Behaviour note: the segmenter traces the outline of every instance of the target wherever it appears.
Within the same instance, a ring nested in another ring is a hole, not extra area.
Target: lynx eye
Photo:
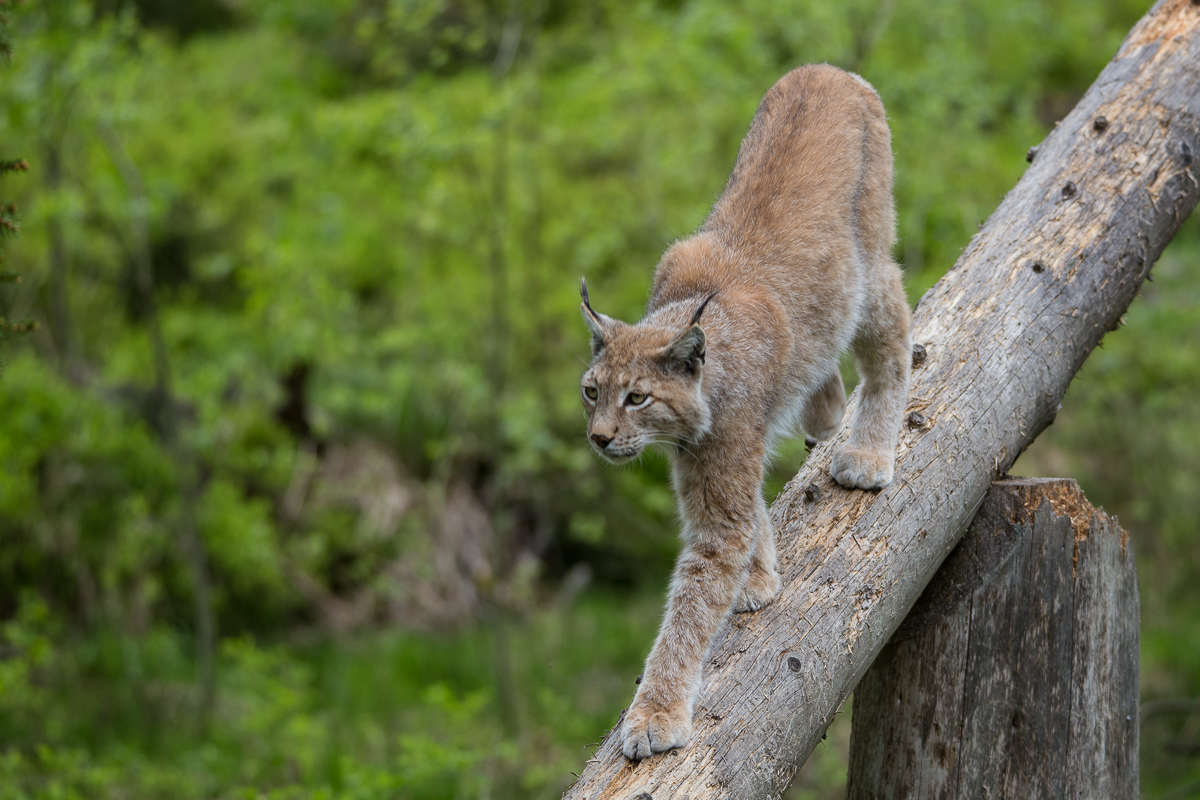
[[[586,398],[590,400],[595,401],[598,397],[598,389],[594,386],[585,386],[583,391]]]
[[[625,401],[627,405],[636,406],[642,405],[647,400],[647,396],[645,393],[633,391],[628,393]]]

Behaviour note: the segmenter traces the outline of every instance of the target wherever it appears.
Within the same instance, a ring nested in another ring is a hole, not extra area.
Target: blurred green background
[[[738,4],[706,0],[85,0],[3,2],[13,55],[0,70],[0,159],[27,159],[30,170],[5,176],[0,194],[16,200],[22,231],[6,240],[0,317],[38,322],[36,332],[6,338],[0,375],[0,798],[557,798],[628,700],[654,633],[676,542],[665,460],[653,454],[634,467],[603,467],[586,448],[576,383],[588,353],[576,287],[586,274],[597,308],[626,320],[638,317],[658,255],[697,226],[722,187],[760,96],[797,63],[825,61],[860,72],[881,91],[894,133],[900,244],[911,300],[934,283],[1025,168],[1024,154],[1074,105],[1148,6],[1145,0],[749,0]],[[1115,334],[1088,360],[1052,426],[1013,472],[1070,476],[1133,533],[1142,584],[1142,698],[1200,697],[1200,418],[1200,222],[1189,221]],[[1153,798],[1200,778],[1200,715],[1159,714],[1142,723],[1142,794]],[[843,797],[849,725],[844,712],[787,794],[790,799]],[[782,450],[768,485],[775,493],[804,460],[800,443]]]

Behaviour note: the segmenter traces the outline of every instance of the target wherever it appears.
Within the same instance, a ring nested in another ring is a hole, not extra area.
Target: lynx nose
[[[612,441],[612,437],[605,436],[598,433],[593,433],[590,437],[595,444],[602,449],[606,448],[608,444]]]

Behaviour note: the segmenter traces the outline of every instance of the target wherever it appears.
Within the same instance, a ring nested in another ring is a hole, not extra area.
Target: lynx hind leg
[[[895,454],[901,421],[907,398],[911,364],[910,313],[902,285],[899,267],[888,261],[873,275],[877,291],[852,344],[862,382],[862,393],[848,439],[834,451],[831,471],[836,481],[847,488],[875,489],[887,485],[893,479]]]
[[[753,551],[745,580],[732,607],[733,613],[741,613],[758,611],[771,603],[778,594],[781,584],[777,568],[775,543],[772,529],[766,513],[764,503],[760,511]]]
[[[844,413],[846,401],[845,389],[840,372],[835,368],[834,372],[818,390],[806,402],[801,415],[801,425],[805,434],[819,441],[832,437],[841,421]]]

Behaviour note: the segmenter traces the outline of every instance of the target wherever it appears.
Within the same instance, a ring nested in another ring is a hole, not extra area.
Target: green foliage
[[[636,319],[658,255],[700,223],[723,184],[760,96],[798,62],[829,61],[860,72],[881,91],[893,128],[902,259],[912,299],[934,283],[1025,167],[1024,154],[1087,88],[1144,7],[1129,0],[932,0],[917,7],[890,0],[495,2],[488,0],[250,0],[236,4],[44,0],[12,15],[18,48],[0,91],[0,137],[13,152],[35,153],[36,173],[13,188],[25,217],[8,255],[26,280],[1,287],[0,316],[31,316],[47,324],[13,344],[0,393],[0,680],[0,796],[551,797],[626,700],[653,631],[658,599],[620,603],[603,594],[563,607],[588,570],[604,590],[651,585],[656,599],[675,548],[673,497],[661,455],[622,470],[602,467],[587,449],[575,386],[588,352],[576,287],[585,274],[599,310]],[[1054,430],[1093,500],[1118,510],[1134,532],[1148,589],[1144,667],[1158,693],[1200,694],[1195,558],[1187,550],[1198,474],[1187,411],[1192,384],[1194,226],[1158,271],[1160,282],[1130,313],[1131,327],[1091,362]],[[191,505],[219,630],[216,703],[204,727],[194,631],[204,596],[182,540]],[[776,490],[804,459],[802,443],[786,444],[768,484]],[[841,760],[830,758],[796,791],[827,796]]]
[[[0,240],[9,235],[15,235],[19,229],[15,202],[7,201],[0,201]],[[8,0],[0,0],[0,56],[7,58],[11,56],[12,48],[9,33],[10,18],[9,14],[10,4]],[[8,340],[13,334],[31,332],[36,326],[32,321],[12,322],[0,314],[0,345]],[[13,160],[0,160],[0,177],[15,172],[22,172],[28,170],[28,164],[23,158]],[[20,282],[20,277],[17,273],[9,271],[0,271],[0,284]],[[4,255],[0,252],[0,265]],[[0,370],[4,367],[0,359]]]
[[[220,653],[220,699],[208,736],[198,736],[184,712],[193,692],[179,635],[163,628],[139,639],[111,630],[81,640],[54,630],[45,607],[31,600],[0,631],[0,798],[245,798],[437,798],[488,795],[534,798],[557,798],[584,753],[578,745],[596,738],[625,700],[657,620],[659,598],[655,593],[630,600],[594,595],[573,609],[549,609],[533,616],[506,645],[486,628],[468,628],[452,636],[400,633],[306,646],[263,646],[246,637],[226,639]],[[515,721],[499,718],[495,664],[507,658],[519,691]]]

